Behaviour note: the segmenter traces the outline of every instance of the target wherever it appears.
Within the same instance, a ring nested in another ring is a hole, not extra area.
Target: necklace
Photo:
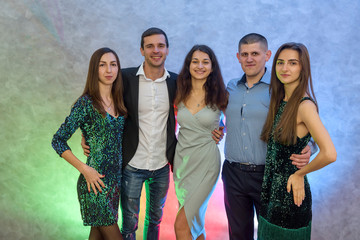
[[[109,105],[104,104],[106,103],[104,101],[103,104],[105,106],[107,111],[110,111],[111,109],[112,103],[111,101]]]

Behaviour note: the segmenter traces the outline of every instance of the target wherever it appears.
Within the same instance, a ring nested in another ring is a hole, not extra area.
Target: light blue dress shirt
[[[265,73],[260,81],[250,88],[247,86],[245,73],[241,79],[234,79],[229,82],[227,86],[227,89],[229,93],[229,102],[226,111],[226,123],[227,131],[225,145],[225,159],[231,162],[247,163],[259,165],[264,165],[266,157],[267,144],[259,138],[268,112],[270,100],[269,85],[271,76],[269,71],[265,71]]]

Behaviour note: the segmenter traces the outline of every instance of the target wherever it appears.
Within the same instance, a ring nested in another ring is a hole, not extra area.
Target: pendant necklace
[[[106,102],[103,102],[104,107],[105,106],[107,111],[110,111],[111,109],[112,102],[111,101],[109,106],[104,103]]]

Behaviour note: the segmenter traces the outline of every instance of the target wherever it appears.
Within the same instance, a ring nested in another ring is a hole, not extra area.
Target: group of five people
[[[266,38],[253,32],[240,39],[237,57],[244,72],[243,78],[232,80],[225,86],[217,59],[212,49],[205,45],[195,45],[186,56],[179,75],[166,70],[165,61],[169,51],[169,43],[165,32],[158,28],[149,28],[142,34],[140,50],[145,60],[139,67],[121,69],[119,59],[113,50],[106,48],[98,49],[91,57],[86,85],[82,96],[75,102],[70,114],[53,137],[52,145],[58,154],[79,170],[78,195],[84,225],[91,226],[89,239],[136,239],[141,190],[144,183],[146,190],[146,209],[143,239],[159,239],[159,229],[169,185],[169,177],[172,170],[179,207],[174,226],[176,239],[205,239],[205,214],[208,202],[217,182],[221,167],[220,153],[216,145],[224,134],[218,122],[222,111],[226,116],[227,134],[225,144],[225,159],[222,170],[222,178],[224,186],[224,197],[230,239],[253,239],[254,227],[253,223],[254,207],[259,220],[258,239],[309,239],[311,226],[311,195],[306,175],[336,160],[336,152],[329,135],[319,119],[316,101],[312,88],[309,56],[306,47],[299,43],[288,43],[281,46],[275,55],[271,73],[266,69],[265,64],[271,57]],[[86,164],[74,156],[66,142],[79,127],[83,134],[82,146],[88,158]],[[320,150],[316,157],[309,163],[310,151],[307,145],[312,135]],[[121,232],[117,224],[119,201],[121,201],[122,223]],[[180,127],[177,139],[175,135],[175,112]]]

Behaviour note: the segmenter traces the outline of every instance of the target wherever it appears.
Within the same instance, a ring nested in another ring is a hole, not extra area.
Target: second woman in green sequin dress
[[[91,226],[89,239],[122,239],[121,233],[117,224],[120,195],[120,189],[122,169],[122,139],[126,113],[126,109],[123,102],[122,95],[123,88],[122,83],[119,58],[114,51],[108,48],[100,48],[92,55],[89,66],[89,71],[86,84],[83,95],[78,99],[72,108],[71,112],[54,136],[52,141],[52,145],[56,152],[67,161],[79,170],[80,174],[77,185],[78,195],[83,223],[87,226]],[[67,143],[71,136],[80,127],[86,141],[92,150],[85,164],[72,154],[71,150]]]
[[[286,43],[279,48],[274,58],[270,87],[271,91],[271,100],[268,114],[261,137],[268,145],[264,176],[261,197],[261,203],[258,230],[258,240],[309,240],[311,236],[311,223],[312,215],[311,206],[312,202],[310,188],[306,174],[319,169],[336,160],[336,151],[329,135],[319,118],[316,101],[313,92],[308,51],[304,45],[299,43]],[[310,163],[299,170],[289,159],[292,153],[300,154],[309,141],[312,135],[321,150],[318,154]]]

